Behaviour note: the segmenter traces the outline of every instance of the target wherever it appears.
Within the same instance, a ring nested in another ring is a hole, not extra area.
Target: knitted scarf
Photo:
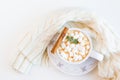
[[[93,43],[93,48],[104,56],[104,60],[100,62],[98,62],[98,72],[99,76],[103,77],[104,80],[120,80],[120,39],[116,33],[109,27],[112,27],[108,24],[103,20],[102,20],[94,14],[84,10],[77,8],[70,8],[72,9],[67,9],[57,10],[49,14],[41,23],[37,32],[38,33],[30,36],[35,38],[31,39],[26,37],[28,37],[27,35],[22,42],[20,44],[19,49],[19,53],[14,63],[13,67],[18,71],[22,72],[26,72],[32,64],[37,64],[42,62],[43,61],[48,61],[48,57],[46,52],[45,51],[50,41],[57,32],[61,30],[64,26],[64,25],[69,24],[86,31],[88,33],[89,33]],[[23,60],[20,59],[23,58]]]

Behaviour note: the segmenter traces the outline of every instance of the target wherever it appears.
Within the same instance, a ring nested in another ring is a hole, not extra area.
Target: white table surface
[[[16,56],[17,50],[16,46],[20,40],[24,35],[26,31],[30,30],[34,27],[38,25],[35,24],[38,23],[41,16],[48,12],[54,9],[57,9],[67,7],[82,7],[87,8],[94,11],[95,12],[99,15],[106,19],[113,27],[112,28],[117,32],[120,34],[120,11],[120,0],[18,0],[0,0],[0,80],[101,80],[101,79],[97,74],[97,68],[91,72],[86,75],[82,76],[70,76],[62,73],[55,68],[51,65],[47,67],[43,66],[42,67],[38,66],[34,66],[29,74],[20,74],[13,70],[11,66]]]

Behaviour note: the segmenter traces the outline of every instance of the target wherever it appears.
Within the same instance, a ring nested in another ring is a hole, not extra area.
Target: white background
[[[29,74],[20,74],[13,70],[11,66],[16,56],[17,50],[16,46],[20,40],[24,35],[26,31],[30,30],[34,27],[38,25],[35,24],[38,23],[41,16],[42,16],[49,11],[56,9],[67,7],[82,7],[87,8],[97,13],[97,15],[98,15],[107,20],[110,25],[111,23],[113,29],[120,34],[120,11],[120,0],[0,0],[0,80],[101,80],[101,79],[97,74],[97,68],[88,74],[84,76],[80,76],[76,77],[77,76],[71,76],[64,74],[60,72],[55,68],[52,65],[47,67],[43,66],[42,67],[38,66],[34,66]]]

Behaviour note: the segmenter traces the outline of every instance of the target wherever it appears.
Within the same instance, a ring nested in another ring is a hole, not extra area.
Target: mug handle
[[[90,57],[91,57],[99,61],[102,61],[104,57],[103,55],[98,52],[94,50],[92,50],[91,53]]]

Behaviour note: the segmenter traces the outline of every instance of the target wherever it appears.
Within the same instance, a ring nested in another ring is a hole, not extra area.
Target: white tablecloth
[[[0,80],[101,80],[101,79],[97,74],[97,69],[94,70],[86,75],[82,76],[70,76],[62,73],[55,68],[54,67],[53,65],[49,65],[48,67],[44,66],[34,66],[29,74],[21,74],[14,71],[11,66],[17,54],[17,48],[16,48],[20,40],[22,39],[26,32],[27,31],[34,29],[37,29],[34,27],[39,25],[38,23],[40,19],[43,15],[49,11],[53,11],[51,10],[56,9],[67,7],[82,7],[90,9],[92,11],[93,11],[103,18],[105,18],[113,27],[113,29],[120,34],[120,26],[119,28],[120,22],[120,9],[119,11],[120,4],[119,6],[120,1],[118,0],[19,0],[21,1],[15,0],[1,0],[0,3]]]

